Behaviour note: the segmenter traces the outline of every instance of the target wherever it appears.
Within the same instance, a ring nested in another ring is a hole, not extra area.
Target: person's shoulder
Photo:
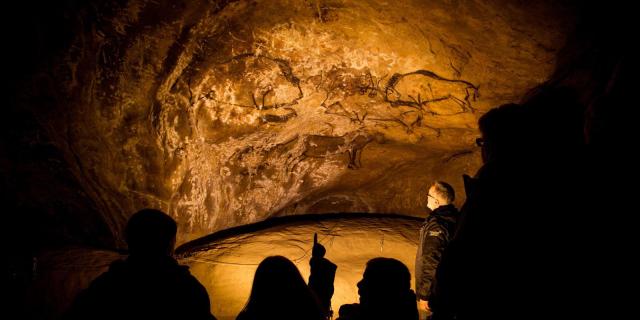
[[[440,207],[442,208],[439,208],[430,215],[425,222],[426,229],[442,228],[450,214],[450,212],[445,212],[444,208]]]
[[[246,310],[243,310],[237,315],[236,320],[246,320],[250,318],[247,315],[247,314]]]
[[[127,266],[125,262],[121,260],[115,260],[106,271],[99,275],[90,282],[88,286],[78,293],[77,300],[79,304],[88,304],[93,305],[101,303],[112,296],[125,285],[124,284],[128,283],[127,273]]]
[[[355,304],[345,304],[339,307],[339,315],[337,319],[338,320],[353,320],[360,319],[361,311],[361,306],[357,303],[353,303]]]
[[[186,281],[193,281],[193,280],[197,281],[197,280],[190,271],[190,270],[189,266],[181,265],[177,265],[175,271],[174,271],[178,277],[185,280]]]
[[[457,208],[456,208],[454,204],[450,204],[443,207],[443,217],[447,219],[448,221],[450,218],[454,218],[456,217],[460,214],[460,210]]]
[[[121,260],[114,260],[110,265],[108,269],[92,281],[92,285],[100,285],[113,282],[115,280],[125,278],[129,273],[129,267],[126,262],[127,261]]]
[[[179,281],[185,285],[189,290],[195,290],[201,293],[206,293],[206,289],[202,284],[190,271],[188,266],[182,265],[178,265],[177,273]]]

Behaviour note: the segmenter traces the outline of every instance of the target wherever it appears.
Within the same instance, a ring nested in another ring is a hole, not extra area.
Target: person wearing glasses
[[[430,312],[428,304],[437,267],[441,260],[442,254],[452,237],[460,214],[453,204],[455,197],[454,189],[447,183],[441,181],[437,181],[430,186],[426,195],[427,199],[427,206],[431,211],[421,226],[418,250],[416,255],[415,270],[415,284],[419,310],[421,319],[426,319]]]

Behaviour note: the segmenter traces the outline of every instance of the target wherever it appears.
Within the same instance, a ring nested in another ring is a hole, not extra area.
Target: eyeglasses
[[[477,138],[475,141],[476,145],[480,147],[484,146],[485,144],[485,140],[482,138]]]

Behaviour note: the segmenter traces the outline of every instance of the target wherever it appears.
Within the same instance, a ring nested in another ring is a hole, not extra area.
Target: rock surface
[[[318,234],[319,241],[327,250],[326,257],[338,266],[334,285],[335,291],[332,301],[333,309],[337,312],[341,304],[358,302],[357,283],[361,280],[366,262],[372,258],[383,256],[400,260],[413,272],[418,234],[421,220],[411,217],[392,215],[342,214],[287,217],[268,220],[264,222],[223,231],[197,240],[178,249],[178,259],[181,264],[190,266],[190,271],[206,288],[210,297],[212,313],[219,319],[234,319],[247,301],[257,265],[267,256],[280,255],[287,257],[295,263],[306,282],[309,275],[309,262],[314,233]],[[127,256],[111,251],[75,247],[48,252],[37,256],[29,284],[24,297],[31,307],[27,309],[26,318],[41,319],[55,319],[68,308],[77,294],[85,288],[115,260],[123,259]]]
[[[294,262],[306,281],[309,276],[309,263],[314,233],[318,234],[319,241],[327,250],[326,257],[338,266],[334,284],[335,290],[332,302],[332,307],[336,314],[342,304],[355,303],[359,301],[357,284],[361,279],[367,261],[376,257],[388,257],[400,260],[408,267],[412,274],[412,288],[414,262],[417,246],[417,241],[421,220],[414,218],[384,215],[344,214],[346,215],[324,216],[320,219],[315,216],[290,222],[279,223],[232,235],[224,236],[198,246],[191,246],[182,256],[181,261],[191,267],[191,271],[208,290],[212,304],[212,312],[218,319],[234,319],[247,302],[257,266],[265,258],[272,255],[283,255]]]
[[[304,1],[111,1],[82,6],[66,13],[66,34],[56,53],[25,85],[20,105],[38,130],[27,139],[50,150],[44,156],[57,173],[51,174],[47,168],[24,169],[38,176],[15,194],[38,196],[36,207],[46,207],[45,218],[61,222],[68,234],[81,233],[89,238],[109,233],[117,246],[123,246],[122,230],[129,216],[137,210],[149,206],[165,210],[179,221],[179,243],[222,229],[259,221],[275,216],[333,212],[369,212],[420,215],[425,211],[424,187],[435,179],[450,181],[459,192],[458,205],[463,199],[461,174],[473,174],[479,165],[479,156],[474,144],[478,116],[497,105],[518,100],[527,90],[544,81],[554,69],[555,58],[573,24],[567,9],[550,1],[354,1],[332,0]],[[18,176],[14,167],[6,174]]]

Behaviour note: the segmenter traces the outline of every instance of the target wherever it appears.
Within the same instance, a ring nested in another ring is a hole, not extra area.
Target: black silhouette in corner
[[[577,310],[569,305],[567,297],[575,296],[575,289],[582,281],[575,276],[582,267],[577,263],[583,242],[576,226],[586,209],[582,206],[586,183],[581,161],[583,144],[581,118],[581,107],[574,92],[570,89],[541,86],[520,104],[507,104],[491,110],[479,119],[480,138],[476,142],[481,149],[483,164],[474,177],[464,176],[466,199],[454,237],[444,252],[436,273],[435,289],[429,300],[433,320],[476,319],[487,317],[494,319],[536,319],[548,317],[549,310],[554,310],[554,316],[565,318]]]
[[[177,228],[176,222],[168,215],[158,210],[150,209],[142,209],[130,218],[126,227],[125,234],[130,254],[126,259],[113,262],[108,270],[93,281],[88,288],[81,292],[62,319],[202,319],[211,320],[216,318],[210,313],[210,303],[207,291],[189,271],[188,267],[180,265],[172,256],[175,245]]]

